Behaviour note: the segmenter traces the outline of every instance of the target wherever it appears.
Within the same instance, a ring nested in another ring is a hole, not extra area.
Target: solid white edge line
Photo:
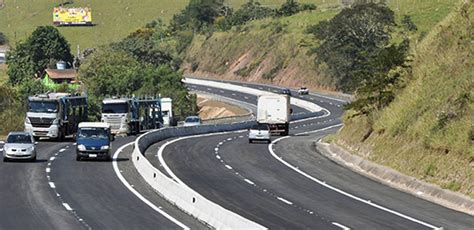
[[[70,211],[74,210],[66,203],[62,203],[62,204],[66,209],[66,210]]]
[[[332,224],[339,227],[344,230],[350,230],[350,228],[336,222],[332,222]]]
[[[411,221],[425,226],[434,229],[438,229],[440,228],[430,224],[417,219],[398,212],[382,206],[365,200],[359,197],[332,186],[323,181],[311,176],[298,168],[292,165],[285,161],[277,155],[273,150],[273,145],[281,140],[291,137],[292,136],[284,136],[273,141],[268,145],[268,149],[272,156],[283,164],[288,167],[307,178],[325,187],[343,195],[371,206],[376,208],[390,213],[400,217]],[[310,131],[311,132],[317,132],[322,131],[343,125],[339,124],[337,125],[329,126],[321,129]]]
[[[128,146],[134,144],[134,142],[132,142],[122,146],[114,153],[113,158],[113,162],[112,162],[114,170],[117,176],[124,185],[136,196],[151,208],[165,217],[182,228],[186,230],[189,230],[190,228],[179,221],[164,211],[155,206],[155,205],[144,197],[138,192],[133,188],[131,186],[122,175],[119,170],[117,161],[116,160],[121,151]]]

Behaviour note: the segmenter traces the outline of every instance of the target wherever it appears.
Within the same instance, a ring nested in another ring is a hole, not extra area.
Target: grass
[[[474,100],[473,96],[474,82],[472,75],[474,71],[474,62],[472,56],[474,50],[471,40],[473,26],[469,19],[473,17],[474,10],[471,2],[458,9],[451,14],[431,31],[427,36],[415,49],[412,74],[405,76],[407,87],[399,92],[394,102],[388,108],[373,114],[368,118],[359,117],[351,120],[346,120],[344,129],[340,133],[338,141],[352,147],[370,149],[370,159],[396,169],[402,172],[455,191],[462,192],[474,198],[474,176],[472,168],[474,163],[474,140],[472,135],[474,128]],[[361,138],[371,129],[368,139]]]
[[[142,0],[138,1],[134,0],[98,0],[92,1],[78,0],[72,1],[74,3],[66,6],[85,7],[91,7],[93,22],[97,25],[92,27],[59,27],[60,32],[65,36],[70,43],[74,53],[78,44],[81,49],[97,46],[119,40],[135,30],[139,27],[157,18],[161,18],[165,21],[169,21],[171,17],[182,9],[188,4],[189,0]],[[23,0],[19,1],[11,0],[5,0],[5,7],[0,10],[0,31],[4,33],[9,39],[12,45],[19,41],[27,38],[37,26],[46,25],[52,25],[52,9],[60,3],[65,1],[55,0],[56,1],[47,0]],[[261,0],[261,4],[271,7],[277,7],[285,0]],[[237,8],[247,0],[230,0],[226,3],[234,8]],[[310,2],[320,4],[324,0],[315,0],[311,1],[300,1],[303,2]],[[330,0],[329,2],[335,2],[335,0]]]
[[[0,64],[0,85],[1,85],[8,81],[7,68],[8,67],[4,64]]]

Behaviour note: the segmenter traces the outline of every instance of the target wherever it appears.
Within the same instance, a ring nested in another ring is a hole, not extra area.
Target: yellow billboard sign
[[[53,10],[53,21],[54,25],[60,26],[61,25],[92,25],[92,16],[91,9],[86,7],[84,8],[80,7],[76,8],[55,7]]]

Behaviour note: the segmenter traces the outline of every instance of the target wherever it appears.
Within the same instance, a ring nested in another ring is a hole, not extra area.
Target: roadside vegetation
[[[451,190],[461,192],[474,198],[474,125],[474,101],[473,97],[474,87],[473,69],[472,20],[474,10],[471,1],[460,1],[458,7],[444,20],[431,31],[422,42],[417,45],[409,62],[410,68],[404,70],[400,67],[392,69],[390,74],[397,74],[398,83],[397,87],[391,87],[392,101],[381,107],[376,107],[363,113],[355,108],[346,112],[345,125],[338,135],[336,142],[371,160],[383,164],[407,174]]]

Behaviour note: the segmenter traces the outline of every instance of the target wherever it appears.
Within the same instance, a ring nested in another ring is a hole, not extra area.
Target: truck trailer
[[[125,97],[121,98],[117,97],[107,98],[102,101],[102,108],[101,121],[111,125],[111,130],[113,134],[124,134],[128,135],[133,134],[138,134],[140,131],[150,129],[156,129],[162,127],[163,120],[161,113],[161,106],[159,98],[147,98]]]
[[[28,111],[24,123],[26,132],[31,132],[37,141],[40,137],[46,137],[62,141],[67,135],[74,135],[77,131],[78,125],[79,123],[87,120],[88,107],[87,96],[79,96],[66,93],[47,93],[28,97]]]
[[[257,110],[257,122],[261,124],[267,124],[270,128],[271,133],[277,133],[281,135],[288,135],[289,131],[289,126],[291,111],[290,103],[290,99],[289,95],[281,94],[280,95],[274,94],[269,94],[267,95],[261,95],[258,97]]]

